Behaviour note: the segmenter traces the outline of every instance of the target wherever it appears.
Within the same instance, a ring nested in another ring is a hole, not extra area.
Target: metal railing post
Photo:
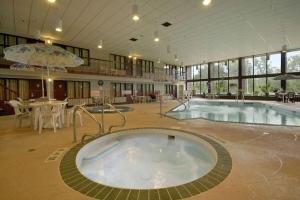
[[[100,135],[102,130],[102,123],[96,119],[94,115],[93,115],[89,112],[83,107],[78,105],[76,105],[75,107],[74,105],[73,118],[73,143],[76,143],[77,142],[77,138],[76,121],[76,113],[78,110],[82,110],[85,113],[91,118],[98,124],[99,128],[98,134]]]

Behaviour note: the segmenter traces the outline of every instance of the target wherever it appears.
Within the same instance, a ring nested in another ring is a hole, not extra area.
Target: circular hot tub
[[[61,163],[60,169],[63,178],[66,183],[73,188],[85,194],[101,199],[99,195],[104,188],[108,188],[117,192],[139,191],[157,192],[166,190],[170,196],[182,193],[184,194],[178,195],[183,198],[197,194],[207,190],[215,186],[225,179],[231,170],[231,159],[229,153],[218,143],[207,137],[183,131],[169,129],[147,128],[141,129],[134,129],[119,131],[109,135],[93,139],[84,145],[80,144],[76,146],[67,153]],[[85,184],[91,185],[90,190],[84,190],[84,186],[89,187]],[[183,188],[189,191],[184,193]]]
[[[103,110],[104,108],[104,113],[115,113],[116,111],[112,109],[108,106],[104,106],[104,107],[103,109],[103,106],[95,106],[93,107],[87,107],[87,110],[92,113],[102,113],[102,108]],[[118,111],[123,112],[129,112],[133,111],[133,108],[128,106],[116,105],[114,106]]]

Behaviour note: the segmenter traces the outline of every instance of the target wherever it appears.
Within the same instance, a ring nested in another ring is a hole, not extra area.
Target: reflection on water
[[[189,107],[185,110],[180,107],[174,110],[174,112],[169,112],[168,115],[175,118],[180,119],[207,118],[206,119],[217,121],[235,122],[264,124],[283,125],[300,126],[300,114],[294,112],[271,106],[259,103],[247,103],[225,102],[199,102],[191,101]]]

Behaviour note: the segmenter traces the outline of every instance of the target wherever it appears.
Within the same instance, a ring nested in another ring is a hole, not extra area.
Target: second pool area
[[[182,105],[168,112],[166,115],[173,118],[178,119],[193,119],[202,118],[214,121],[230,122],[243,123],[258,124],[277,125],[300,126],[300,114],[299,112],[287,110],[279,107],[257,102],[239,102],[205,101],[191,101],[185,106]]]

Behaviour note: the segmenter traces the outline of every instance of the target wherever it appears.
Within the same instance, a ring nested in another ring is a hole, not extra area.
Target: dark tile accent
[[[83,186],[79,189],[77,190],[80,192],[84,194],[88,193],[88,192],[97,186],[98,186],[98,184],[93,182],[90,182],[90,184]]]
[[[118,200],[126,200],[127,197],[130,191],[131,190],[126,189],[122,189],[117,198],[115,199]]]
[[[87,195],[91,197],[95,197],[98,193],[100,191],[106,187],[102,185],[101,185],[98,184],[98,185],[88,192]]]
[[[181,198],[175,187],[171,187],[166,189],[168,190],[168,191],[170,195],[172,200],[178,199],[182,199]]]
[[[169,193],[168,195],[168,191],[165,189],[158,189],[158,194],[159,192],[160,199],[165,200],[170,200],[171,199]]]
[[[198,192],[197,188],[194,188],[196,187],[189,183],[182,186],[186,187],[184,188],[188,190],[190,194],[194,195],[199,194],[199,190]]]
[[[127,199],[128,200],[137,200],[137,199],[139,195],[139,190],[131,190]]]
[[[138,199],[141,200],[148,200],[149,196],[148,192],[149,194],[149,190],[140,190],[139,197]]]
[[[106,196],[110,194],[110,192],[114,189],[110,187],[104,187],[103,189],[96,194],[95,198],[99,199],[104,200]]]
[[[179,192],[181,197],[184,198],[190,197],[191,196],[185,188],[181,185],[182,186],[178,186],[176,187],[178,192]]]
[[[104,198],[107,200],[115,200],[121,191],[122,190],[118,189],[115,188],[113,189],[112,190],[109,194],[110,195],[108,195]]]

